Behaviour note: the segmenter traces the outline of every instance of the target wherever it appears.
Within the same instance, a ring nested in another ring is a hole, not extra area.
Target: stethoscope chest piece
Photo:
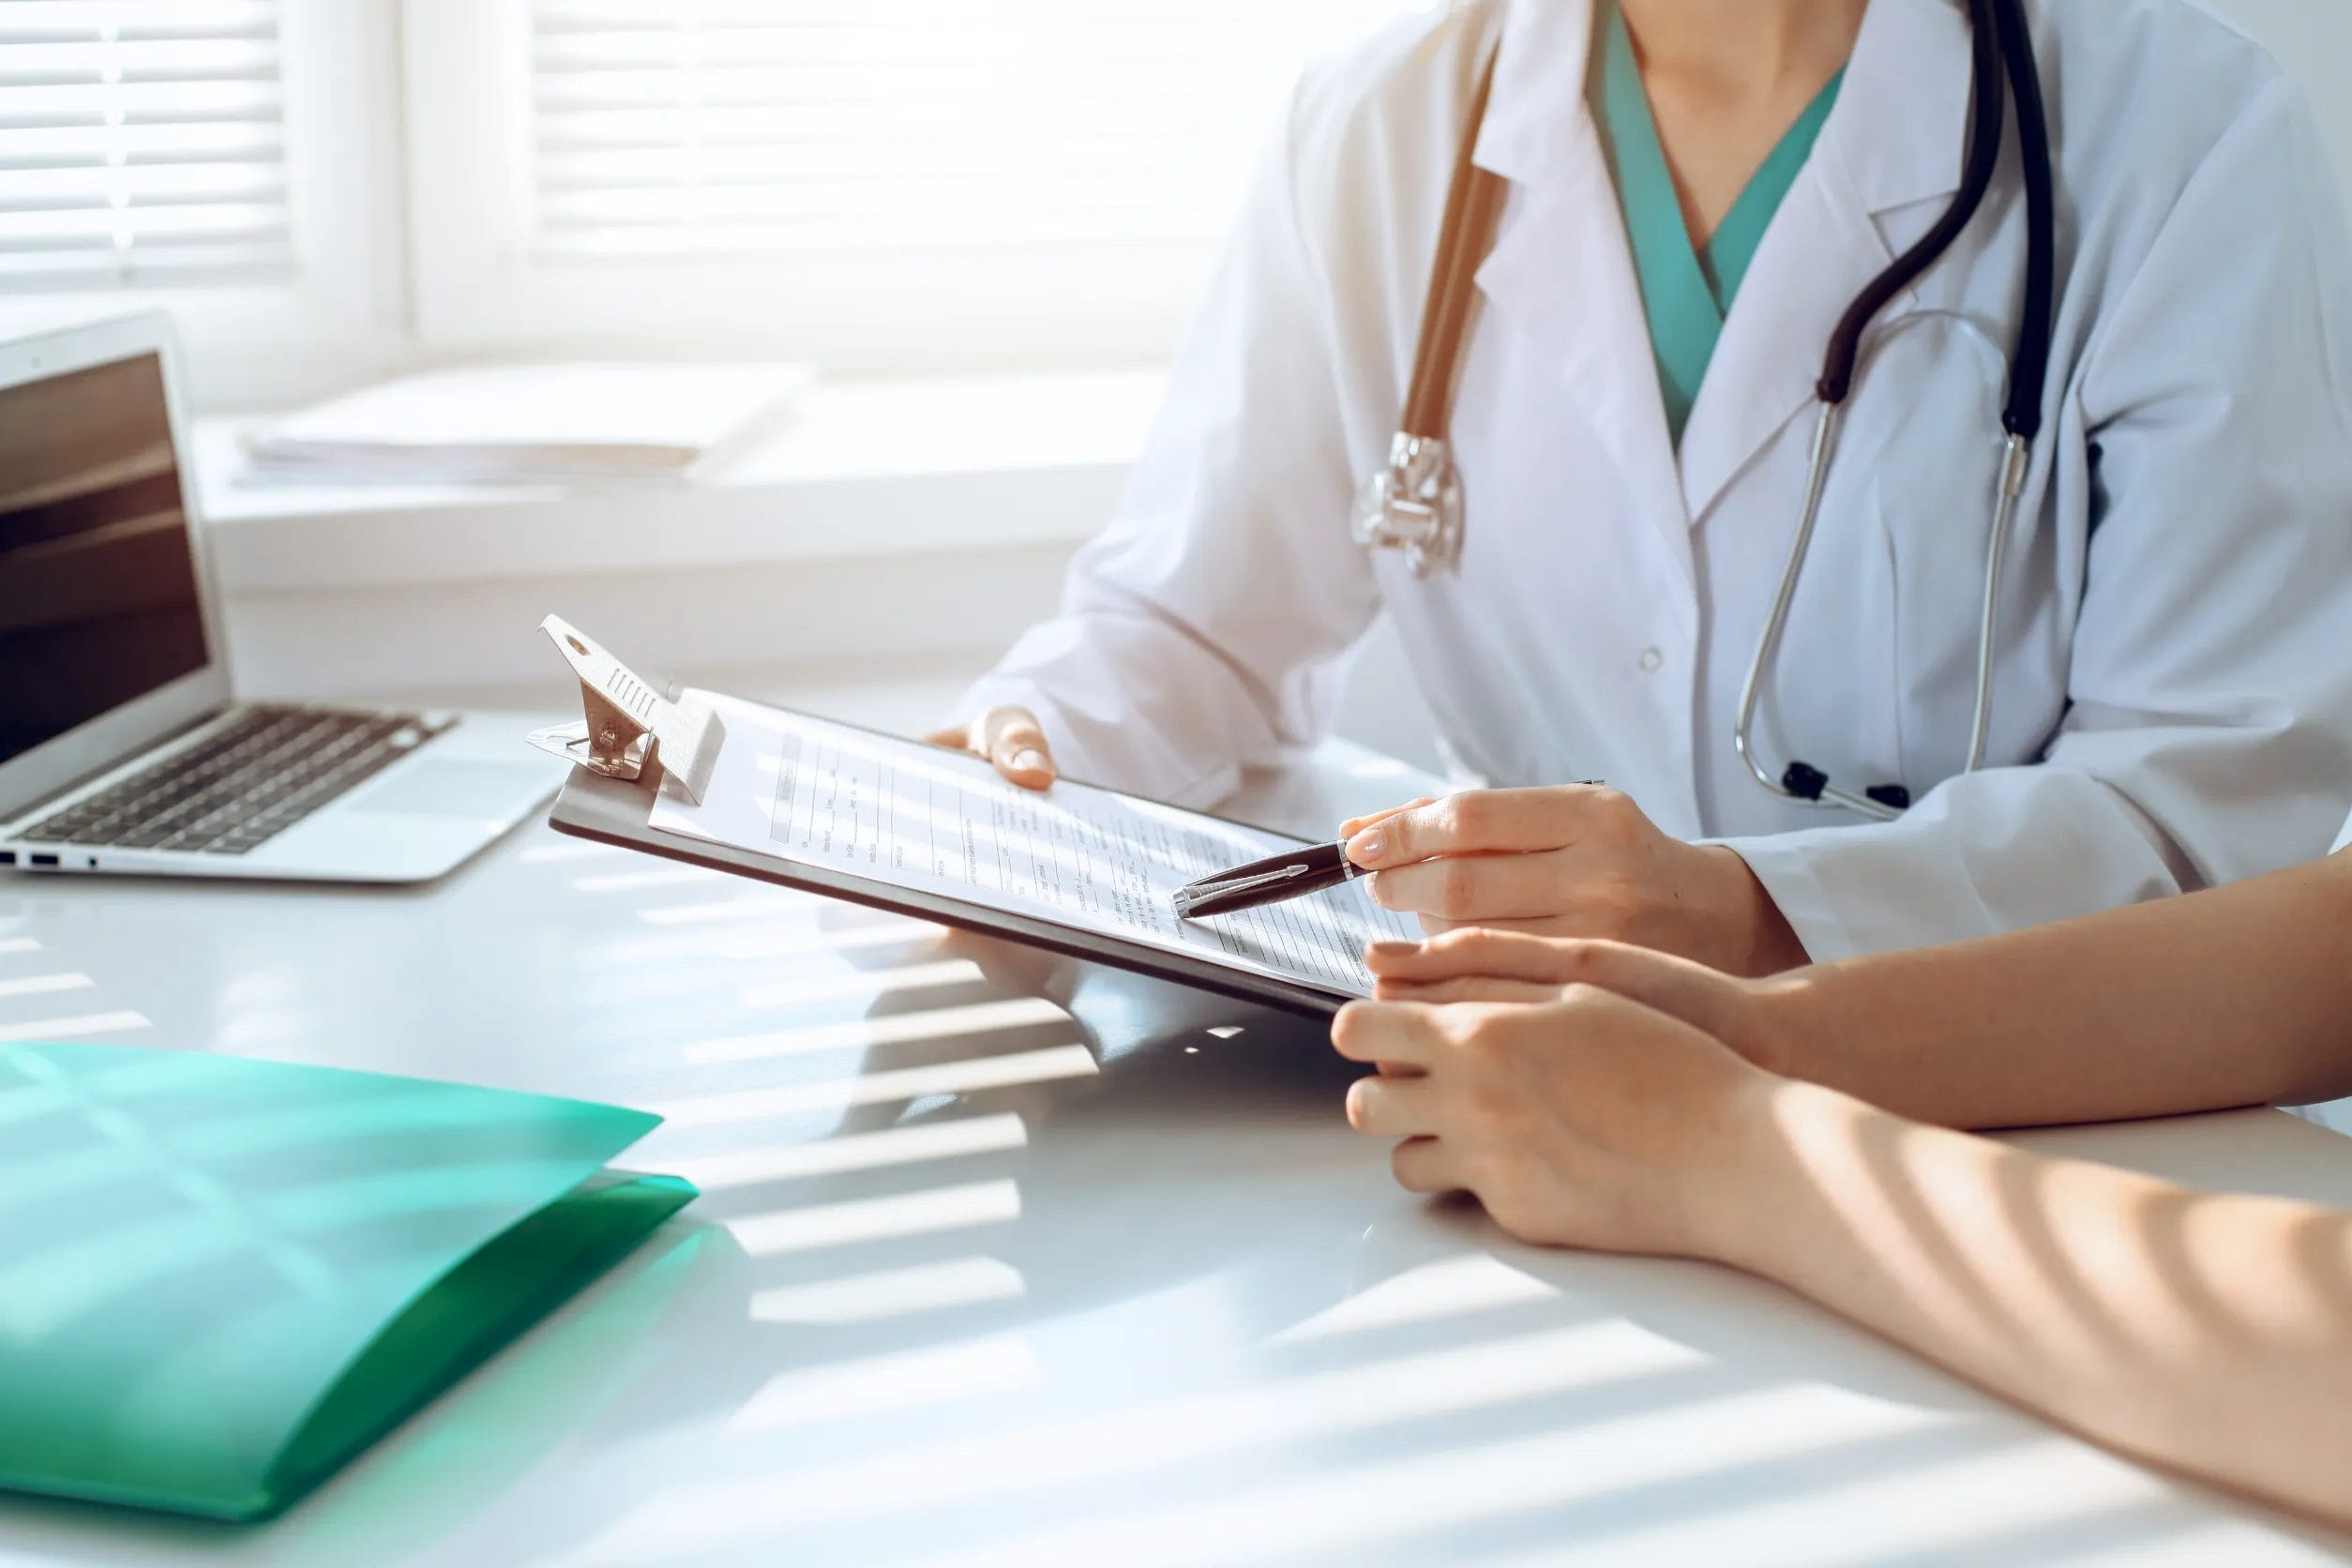
[[[1399,432],[1394,437],[1387,464],[1365,482],[1359,493],[1353,525],[1354,541],[1363,548],[1400,550],[1415,579],[1425,579],[1435,570],[1458,571],[1464,529],[1464,510],[1460,482],[1445,440]]]

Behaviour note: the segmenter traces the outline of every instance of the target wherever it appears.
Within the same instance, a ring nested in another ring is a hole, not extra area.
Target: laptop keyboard
[[[250,852],[387,767],[445,729],[415,716],[259,706],[243,710],[229,723],[195,745],[28,827],[20,837],[30,841],[241,855]]]

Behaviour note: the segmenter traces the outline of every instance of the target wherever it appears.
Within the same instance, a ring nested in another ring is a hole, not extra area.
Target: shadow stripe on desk
[[[708,949],[713,956],[729,960],[769,958],[806,954],[860,951],[897,943],[933,940],[944,935],[947,928],[931,923],[907,921],[828,930],[799,927],[788,930],[732,934],[714,942]]]
[[[856,969],[822,975],[744,987],[738,994],[738,1004],[746,1008],[763,1008],[851,999],[858,1000],[962,984],[985,984],[985,972],[970,958],[952,958],[884,969]]]
[[[716,883],[724,874],[705,867],[690,866],[659,866],[647,868],[578,876],[569,882],[573,891],[590,895],[643,890],[675,886],[706,885]]]
[[[530,845],[520,850],[517,856],[518,862],[528,865],[563,864],[610,858],[627,852],[619,847],[590,841],[568,840]]]
[[[1716,1378],[1704,1354],[1621,1321],[1591,1320],[1507,1338],[1427,1351],[1246,1387],[1199,1393],[1109,1412],[1050,1420],[1007,1431],[908,1443],[825,1467],[779,1473],[748,1455],[742,1471],[667,1492],[623,1519],[596,1547],[618,1557],[659,1544],[665,1551],[718,1550],[767,1529],[832,1525],[906,1510],[913,1499],[934,1513],[981,1498],[1104,1482],[1252,1452],[1262,1454],[1346,1434],[1505,1403],[1654,1389],[1661,1380]],[[1618,1451],[1617,1430],[1660,1414],[1647,1410],[1545,1437],[1587,1458]],[[1039,1552],[1026,1560],[1127,1560],[1148,1530],[1135,1531],[1107,1551]],[[1379,1466],[1318,1478],[1343,1494]],[[1730,1410],[1773,1389],[1743,1389],[1710,1401]],[[1886,1430],[1900,1430],[1921,1419],[1907,1411],[1877,1416]],[[1188,1544],[1194,1560],[1214,1560],[1196,1533]],[[1225,1507],[1218,1500],[1190,1500],[1184,1507]],[[1225,1542],[1252,1539],[1244,1530],[1224,1536]]]
[[[775,893],[755,894],[718,900],[637,910],[638,919],[654,926],[702,925],[757,918],[805,907],[804,901],[779,890]]]
[[[728,1421],[728,1433],[740,1436],[931,1407],[953,1400],[1013,1394],[1037,1381],[1043,1370],[1031,1345],[1018,1334],[1000,1334],[973,1339],[894,1351],[869,1357],[793,1369],[772,1380]]]

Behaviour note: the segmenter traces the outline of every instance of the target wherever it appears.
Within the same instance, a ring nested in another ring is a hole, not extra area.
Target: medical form
[[[1188,923],[1175,917],[1172,895],[1188,882],[1289,847],[1293,841],[1271,833],[1066,780],[1039,794],[1004,781],[981,760],[716,694],[688,694],[717,711],[727,737],[701,805],[663,792],[648,819],[652,828],[1170,951],[1190,954],[1239,970],[1361,996],[1373,989],[1362,955],[1367,942],[1418,937],[1410,918],[1377,906],[1361,882],[1292,901]]]

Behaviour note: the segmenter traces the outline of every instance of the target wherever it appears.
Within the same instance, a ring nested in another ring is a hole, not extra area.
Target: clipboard
[[[569,626],[551,616],[542,625],[583,680],[590,720],[535,732],[532,743],[570,758],[575,764],[550,809],[548,825],[567,835],[980,934],[1312,1018],[1326,1019],[1356,995],[1301,979],[1264,974],[1104,932],[1088,931],[989,905],[656,829],[649,821],[664,787],[696,800],[724,734],[717,717],[658,694]],[[631,698],[615,727],[613,696],[591,684],[592,674],[619,686]],[[1187,809],[1186,816],[1231,827],[1231,821]],[[889,740],[882,731],[844,725]]]

